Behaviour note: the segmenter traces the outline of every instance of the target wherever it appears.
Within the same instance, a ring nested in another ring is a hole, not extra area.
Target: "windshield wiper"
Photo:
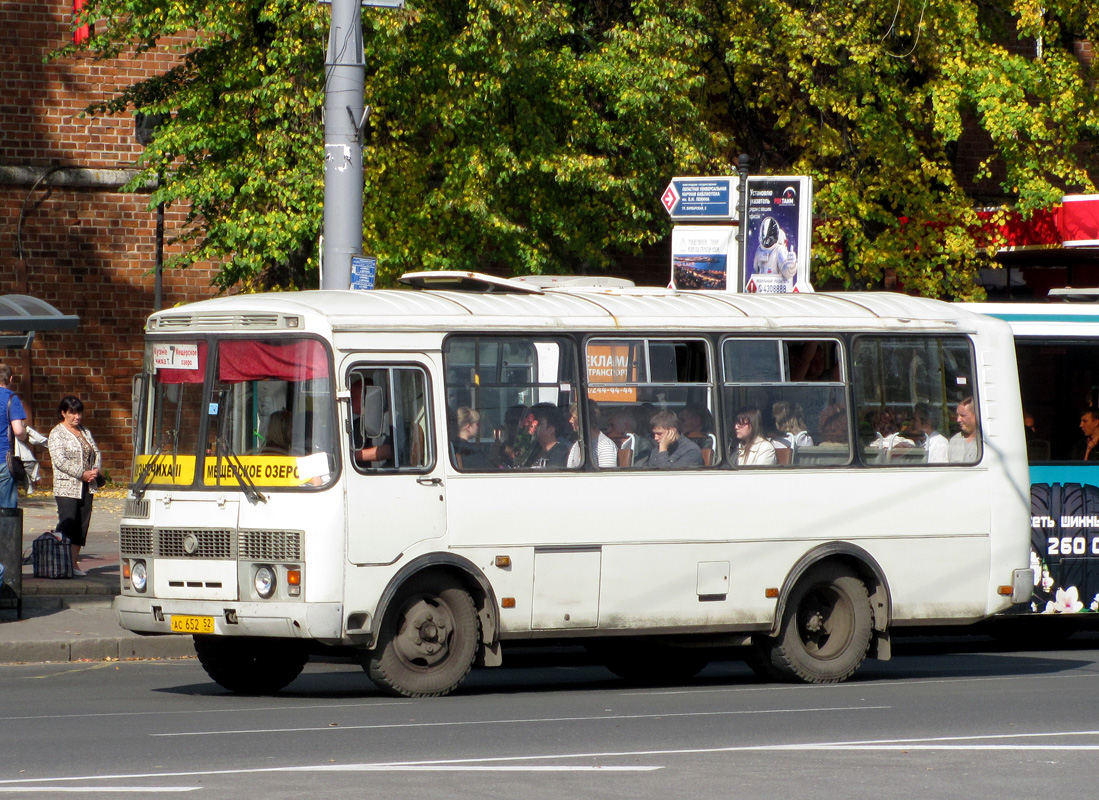
[[[140,501],[155,475],[156,467],[164,456],[164,441],[154,451],[148,463],[147,462],[132,489],[136,499]],[[172,472],[174,476],[177,463],[178,439],[178,429],[165,432],[170,437],[172,465]]]
[[[137,500],[141,500],[152,479],[156,466],[162,457],[163,445],[159,445],[153,453],[149,461],[146,463],[132,488],[132,492]]]
[[[221,461],[223,454],[228,462],[233,476],[238,482],[249,501],[253,503],[262,502],[266,503],[267,499],[255,486],[237,455],[232,449],[226,439],[219,436],[215,441],[215,448],[217,455],[216,470],[219,486],[221,481]]]

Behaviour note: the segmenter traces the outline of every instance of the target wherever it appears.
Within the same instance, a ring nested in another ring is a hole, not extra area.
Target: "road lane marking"
[[[536,724],[599,721],[618,721],[644,719],[683,718],[725,716],[791,714],[881,710],[891,710],[893,706],[843,706],[832,707],[789,709],[742,710],[730,711],[663,713],[544,718],[468,720],[445,722],[390,723],[363,725],[331,725],[285,728],[246,729],[148,733],[152,737],[171,737],[284,733],[323,732],[362,730],[375,730],[515,724]]]
[[[118,661],[106,661],[104,662],[97,662],[76,667],[72,667],[48,674],[27,676],[28,679],[35,680],[48,679],[61,676],[69,675],[74,673],[101,669],[116,666]]]
[[[31,784],[211,777],[219,775],[263,774],[315,772],[498,771],[541,771],[628,772],[653,771],[666,768],[662,765],[579,765],[569,768],[565,765],[553,765],[539,769],[538,765],[518,762],[583,759],[608,759],[778,751],[844,751],[857,750],[920,751],[1035,751],[1048,752],[1099,751],[1099,744],[993,744],[988,740],[996,740],[1080,736],[1099,736],[1099,730],[1090,730],[895,739],[691,748],[508,756],[338,765],[334,764],[174,772],[8,779],[0,779],[0,792],[32,789]],[[168,787],[173,791],[182,787]]]
[[[574,772],[598,773],[651,772],[665,769],[660,765],[542,765],[509,764],[482,765],[457,762],[421,763],[330,764],[289,767],[230,769],[181,772],[42,777],[0,780],[0,793],[30,792],[180,792],[210,787],[145,787],[33,786],[29,784],[66,783],[105,780],[146,780],[170,778],[199,778],[224,775],[263,774],[318,772],[535,772],[543,773]]]
[[[102,786],[19,786],[17,787],[0,787],[0,793],[17,793],[21,794],[30,793],[103,793],[107,794],[126,793],[143,793],[147,794],[188,792],[200,790],[202,786],[176,787],[136,787]]]
[[[205,709],[132,711],[79,713],[44,715],[0,716],[0,722],[37,720],[155,716],[160,717],[178,715],[225,714],[239,715],[243,713],[294,712],[302,710],[351,708],[372,710],[379,707],[409,705],[416,700],[399,701],[297,705],[289,704],[277,706],[235,707]]]
[[[1015,681],[1020,680],[1033,681],[1034,674],[975,677],[939,678],[908,678],[904,677],[855,679],[836,684],[801,685],[777,684],[750,686],[727,686],[705,687],[659,690],[637,690],[622,692],[622,696],[641,696],[648,697],[668,695],[725,693],[733,692],[738,693],[786,691],[804,692],[809,691],[836,691],[845,689],[866,690],[891,687],[895,685],[909,686],[929,684],[942,684]],[[1053,674],[1043,674],[1043,680],[1094,678],[1099,677],[1099,672],[1088,671],[1081,668],[1073,668],[1080,671]]]

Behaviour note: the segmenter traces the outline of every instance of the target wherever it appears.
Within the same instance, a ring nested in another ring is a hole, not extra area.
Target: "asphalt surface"
[[[82,551],[81,568],[88,573],[86,577],[65,579],[34,578],[29,562],[22,565],[21,581],[22,615],[11,597],[0,600],[0,663],[53,662],[139,658],[170,658],[193,657],[194,652],[190,636],[140,636],[122,629],[112,603],[120,592],[118,533],[124,502],[121,491],[108,492],[95,498],[87,545]],[[52,493],[38,493],[18,500],[23,513],[22,554],[28,557],[34,538],[56,528],[57,512]],[[5,570],[10,574],[13,565],[5,564]]]

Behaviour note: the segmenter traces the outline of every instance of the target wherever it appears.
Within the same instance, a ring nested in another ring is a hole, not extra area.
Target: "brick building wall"
[[[0,349],[0,358],[16,370],[14,387],[27,405],[31,424],[45,434],[55,424],[57,403],[63,394],[77,394],[86,404],[86,422],[104,453],[105,466],[115,480],[125,480],[130,467],[131,378],[140,369],[144,318],[154,310],[156,218],[147,193],[122,193],[117,187],[140,153],[131,116],[83,118],[81,112],[88,105],[141,78],[167,69],[175,60],[165,52],[100,64],[76,59],[45,63],[46,56],[70,37],[71,6],[65,2],[8,2],[0,5],[0,49],[6,56],[0,66],[0,294],[26,294],[45,300],[64,313],[80,316],[80,327],[74,332],[40,332],[29,350]],[[213,296],[210,282],[216,270],[208,265],[163,274],[162,301],[165,307]],[[165,241],[181,226],[186,209],[172,208],[165,212]],[[53,167],[62,167],[35,187],[34,181]],[[38,451],[45,467],[49,456]]]

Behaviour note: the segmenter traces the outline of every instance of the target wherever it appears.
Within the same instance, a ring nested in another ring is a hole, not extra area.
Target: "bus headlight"
[[[147,570],[145,562],[141,560],[136,560],[132,562],[130,569],[130,579],[132,587],[135,591],[143,593],[147,587]]]
[[[276,588],[276,576],[273,568],[266,566],[262,566],[256,569],[254,580],[254,586],[257,593],[262,599],[268,599],[273,596]]]

